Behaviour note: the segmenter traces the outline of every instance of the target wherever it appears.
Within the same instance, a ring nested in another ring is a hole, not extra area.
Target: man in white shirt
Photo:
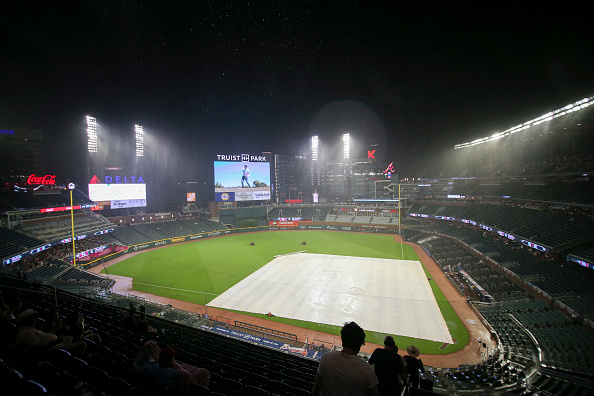
[[[338,395],[347,396],[363,395],[370,396],[379,396],[377,387],[378,381],[375,373],[371,365],[357,356],[361,346],[364,344],[365,336],[365,331],[354,322],[349,322],[344,325],[341,331],[341,338],[343,346],[342,351],[333,351],[326,353],[322,356],[316,376],[312,394],[318,396],[322,394],[326,396]]]
[[[244,187],[244,180],[249,188],[250,186],[248,179],[250,175],[249,167],[248,169],[247,165],[244,165],[242,177],[241,182],[242,187]]]

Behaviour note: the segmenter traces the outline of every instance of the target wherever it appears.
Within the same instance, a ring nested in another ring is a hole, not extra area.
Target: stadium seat
[[[32,396],[45,395],[48,393],[46,388],[42,385],[34,381],[30,380],[24,380],[18,387],[18,392],[28,396]]]
[[[99,368],[92,366],[88,366],[82,376],[83,379],[92,385],[99,387],[105,384],[109,381],[109,374],[105,371]]]
[[[108,383],[100,388],[112,395],[126,395],[130,393],[133,387],[126,381],[120,378],[116,377],[110,377]]]
[[[210,389],[206,387],[199,384],[192,383],[190,386],[190,395],[193,396],[208,396],[211,394]]]
[[[77,377],[82,378],[86,372],[88,368],[88,363],[85,361],[77,357],[72,357],[66,361],[63,367],[63,370]]]
[[[69,352],[63,349],[59,349],[49,353],[47,359],[50,363],[61,369],[65,367],[72,357],[72,356]]]
[[[23,379],[23,375],[17,370],[7,367],[0,369],[0,379],[2,383],[2,386],[6,386],[6,388],[11,389],[16,389],[22,383]]]
[[[260,387],[252,385],[246,385],[245,388],[245,393],[249,395],[261,396],[265,396],[270,395],[270,393]]]

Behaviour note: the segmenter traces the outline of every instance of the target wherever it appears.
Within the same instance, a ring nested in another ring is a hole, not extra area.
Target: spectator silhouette
[[[419,357],[420,353],[419,349],[413,345],[407,347],[407,351],[408,355],[404,357],[407,366],[406,366],[409,374],[410,394],[414,395],[418,394],[420,378],[419,374],[419,370],[423,372],[425,371],[422,361]]]
[[[158,369],[153,374],[154,380],[168,387],[175,388],[180,388],[182,382],[181,373],[173,366],[174,358],[178,353],[170,347],[160,350],[158,361]]]
[[[125,328],[131,331],[135,331],[137,326],[137,320],[135,316],[136,312],[136,308],[132,307],[130,307],[126,316],[123,321]]]
[[[95,343],[101,343],[101,339],[99,334],[94,334],[92,330],[85,328],[84,317],[77,311],[73,311],[69,317],[68,323],[64,326],[65,334],[73,337],[73,342],[83,341],[86,339],[91,341]]]
[[[325,396],[338,395],[370,395],[374,396],[379,395],[377,387],[378,381],[375,373],[372,367],[363,360],[357,356],[361,347],[364,343],[365,337],[365,331],[354,322],[344,323],[344,325],[341,330],[341,338],[343,346],[342,351],[332,351],[324,354],[320,361],[312,393],[315,396],[322,394]]]
[[[45,327],[42,329],[47,333],[59,335],[63,332],[61,331],[62,327],[62,321],[58,309],[54,309],[49,311],[46,317],[45,322]]]
[[[372,354],[368,362],[369,364],[374,365],[374,370],[377,376],[379,382],[378,389],[380,395],[400,395],[403,388],[404,381],[406,380],[406,373],[404,360],[399,354],[393,337],[388,335],[384,340],[384,348],[377,348]]]
[[[206,369],[197,367],[174,360],[178,352],[169,347],[162,349],[153,341],[148,341],[143,345],[143,349],[135,359],[134,366],[140,373],[157,382],[168,387],[175,387],[185,392],[189,392],[191,383],[196,383],[207,387],[209,386],[210,374]]]
[[[149,333],[157,333],[157,329],[150,326],[147,322],[146,314],[145,312],[141,312],[138,320],[136,323],[136,331],[144,335],[145,335]]]

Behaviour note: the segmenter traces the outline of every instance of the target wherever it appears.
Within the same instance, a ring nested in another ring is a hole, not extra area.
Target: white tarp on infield
[[[369,258],[331,255],[301,253],[278,257],[211,301],[207,306],[264,314],[270,312],[276,316],[338,326],[348,321],[355,321],[366,330],[450,343],[452,339],[434,297],[427,279],[420,263],[416,261]]]

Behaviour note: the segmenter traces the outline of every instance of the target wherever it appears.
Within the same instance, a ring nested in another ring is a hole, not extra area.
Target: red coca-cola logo
[[[56,176],[54,175],[36,176],[35,174],[32,174],[28,177],[27,182],[28,184],[32,184],[51,185],[55,185],[55,182]]]

